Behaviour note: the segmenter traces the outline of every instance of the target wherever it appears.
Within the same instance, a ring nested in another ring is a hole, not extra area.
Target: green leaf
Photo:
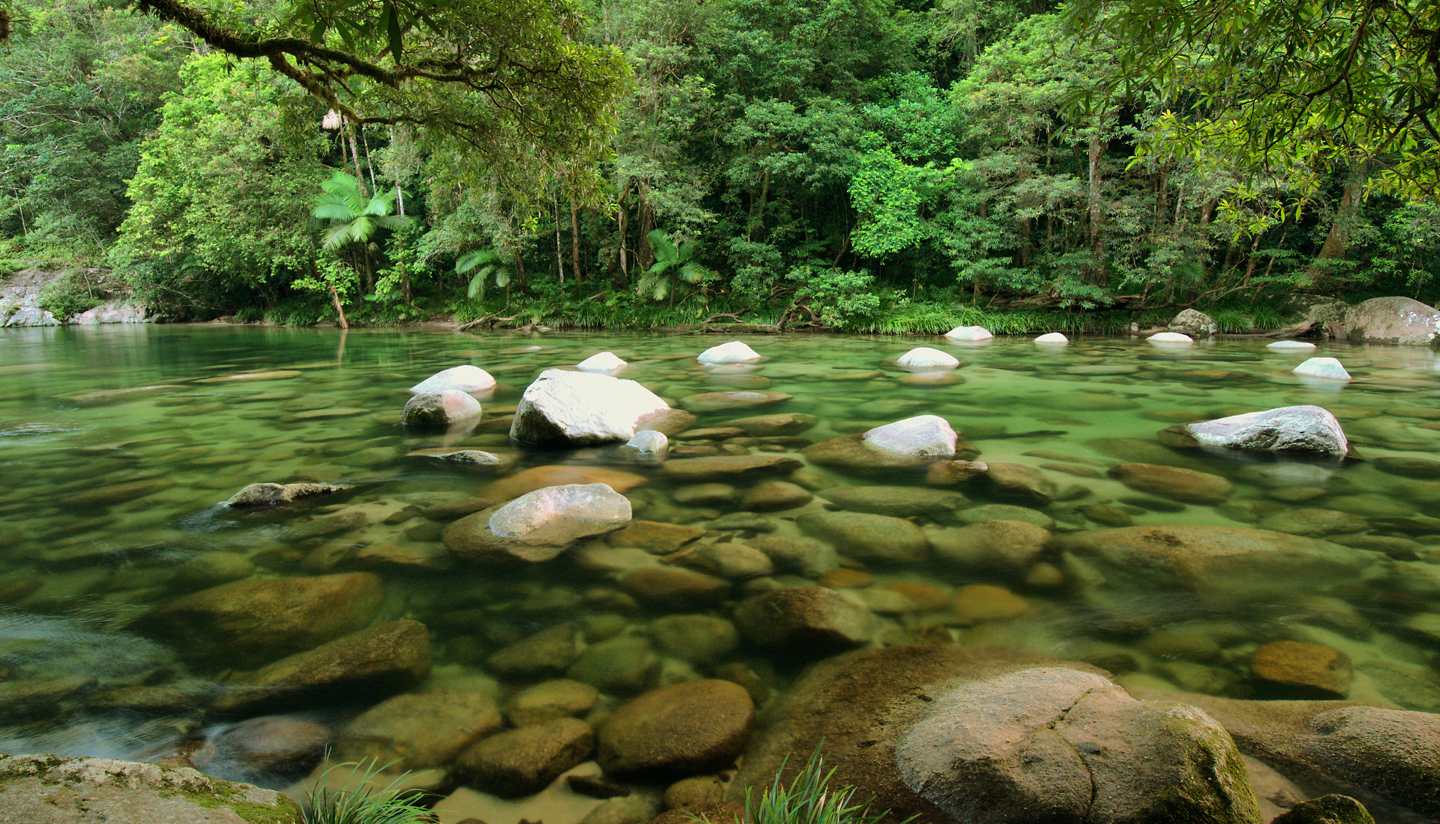
[[[401,62],[403,45],[402,40],[402,32],[398,12],[391,3],[385,2],[383,16],[385,21],[390,49],[392,58],[397,65]]]

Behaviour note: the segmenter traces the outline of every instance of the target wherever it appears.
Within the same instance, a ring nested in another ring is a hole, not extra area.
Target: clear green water
[[[1042,560],[1063,572],[1059,584],[1024,568],[1005,573],[931,561],[870,566],[871,586],[850,590],[878,611],[877,643],[939,639],[1093,661],[1136,683],[1239,696],[1260,694],[1248,666],[1256,646],[1278,639],[1310,640],[1344,651],[1355,671],[1350,697],[1440,712],[1440,680],[1433,666],[1440,620],[1426,620],[1440,591],[1440,480],[1385,472],[1375,458],[1430,456],[1440,437],[1440,363],[1428,349],[1326,346],[1357,378],[1345,387],[1306,384],[1288,373],[1305,356],[1268,353],[1261,342],[1227,342],[1175,352],[1128,340],[1082,340],[1055,352],[1018,340],[961,348],[930,340],[801,336],[749,338],[768,359],[752,372],[707,373],[692,360],[714,337],[601,335],[473,336],[438,332],[265,330],[199,326],[9,331],[0,336],[0,692],[54,697],[11,704],[0,716],[0,749],[159,758],[212,722],[200,704],[114,709],[115,687],[172,685],[183,695],[223,681],[225,671],[187,657],[133,629],[138,616],[188,591],[172,578],[184,562],[216,550],[244,555],[260,576],[304,575],[364,567],[385,576],[381,618],[414,617],[433,634],[434,683],[483,683],[508,693],[530,681],[494,677],[484,659],[508,643],[564,620],[639,635],[663,612],[618,599],[612,574],[561,559],[528,570],[504,571],[461,564],[442,570],[368,566],[366,548],[443,560],[440,521],[424,513],[431,506],[475,495],[494,475],[406,457],[414,449],[441,446],[506,449],[507,415],[534,374],[609,349],[632,363],[625,374],[673,401],[700,392],[760,387],[794,396],[777,406],[701,413],[697,428],[763,412],[803,412],[819,421],[800,435],[732,441],[677,437],[678,451],[797,451],[803,445],[919,413],[944,415],[985,460],[1036,466],[1061,492],[1043,511],[1057,535],[1102,528],[1088,513],[1110,503],[1136,523],[1259,526],[1332,539],[1355,557],[1355,574],[1340,580],[1248,580],[1229,598],[1111,583],[1100,595],[1051,551]],[[1178,422],[1304,402],[1325,405],[1339,417],[1364,460],[1346,463],[1260,462],[1166,449],[1155,433]],[[409,435],[396,423],[408,386],[445,367],[467,362],[486,367],[501,383],[478,430],[460,439]],[[759,533],[796,534],[796,516],[824,504],[736,519],[747,480],[731,502],[680,503],[688,494],[656,470],[625,466],[649,479],[630,494],[639,518],[695,524],[740,541]],[[1222,504],[1184,504],[1129,489],[1105,473],[1125,460],[1164,463],[1221,475],[1235,485]],[[216,506],[248,482],[308,480],[354,483],[352,494],[267,514],[240,516]],[[805,661],[743,645],[723,660],[693,667],[701,674],[751,672],[762,687],[779,694]],[[991,619],[958,618],[948,604],[954,588],[977,582],[1005,587],[1025,602],[1023,614]],[[963,361],[952,381],[918,382],[888,362],[915,344],[951,350]],[[819,493],[850,484],[925,485],[924,472],[843,472],[806,466],[793,479]],[[998,502],[984,487],[962,487],[966,504],[911,518],[929,528],[962,523],[972,508]],[[607,461],[606,452],[523,452],[519,467]],[[879,589],[900,580],[928,584],[940,603],[900,605]],[[772,582],[736,583],[726,604],[685,610],[728,616],[735,600]],[[294,370],[269,380],[205,382],[253,370]],[[344,717],[355,705],[294,707]],[[690,670],[667,662],[653,678],[685,677]]]

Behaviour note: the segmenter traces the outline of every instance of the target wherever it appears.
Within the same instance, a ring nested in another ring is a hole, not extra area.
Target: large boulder
[[[862,437],[863,443],[871,449],[907,458],[935,458],[953,456],[956,451],[957,433],[945,419],[934,415],[920,415],[870,429]]]
[[[188,594],[150,611],[138,624],[147,633],[171,642],[188,656],[235,666],[255,665],[313,646],[366,626],[377,613],[383,598],[381,579],[373,573],[357,572],[318,576],[244,579]]]
[[[1198,446],[1262,452],[1293,452],[1344,457],[1349,451],[1348,439],[1335,416],[1320,406],[1301,405],[1278,408],[1189,424],[1182,429]]]
[[[700,354],[697,359],[699,363],[707,366],[746,363],[750,363],[760,360],[762,356],[746,344],[740,341],[732,341],[709,348]]]
[[[1132,526],[1088,531],[1057,537],[1053,543],[1064,551],[1066,565],[1077,580],[1123,592],[1152,592],[1158,589],[1189,591],[1221,599],[1245,601],[1256,598],[1323,590],[1352,580],[1369,562],[1360,553],[1322,540],[1259,529],[1202,525]]]
[[[454,389],[414,394],[406,403],[402,412],[402,423],[408,428],[420,430],[440,430],[463,426],[478,420],[482,411],[480,403],[470,394]]]
[[[469,364],[464,364],[446,369],[433,375],[410,388],[411,394],[438,393],[447,390],[454,390],[471,394],[488,392],[496,387],[496,381],[492,375],[485,370]]]
[[[336,639],[313,649],[289,656],[255,671],[235,674],[226,684],[226,691],[216,703],[216,709],[225,712],[246,710],[271,705],[295,706],[309,702],[331,705],[347,695],[363,695],[372,699],[389,692],[403,690],[423,680],[430,673],[431,659],[429,633],[424,625],[410,618],[380,624]]]
[[[1360,799],[1379,821],[1410,824],[1440,820],[1440,715],[1322,700],[1264,701],[1221,698],[1195,694],[1182,694],[1177,697],[1206,711],[1228,730],[1242,751],[1315,793],[1341,793]]]
[[[1218,324],[1211,316],[1194,309],[1185,309],[1178,313],[1168,324],[1168,331],[1186,334],[1193,338],[1209,338],[1217,334],[1219,330]]]
[[[579,539],[616,531],[630,523],[632,512],[629,500],[604,483],[551,486],[535,490],[503,505],[466,516],[445,529],[443,536],[447,548],[462,557],[486,560],[515,560],[533,563],[552,560]]]
[[[838,785],[854,785],[875,809],[888,809],[892,821],[915,815],[929,821],[1083,824],[1176,824],[1181,821],[1256,824],[1260,817],[1232,741],[1210,719],[1193,708],[1134,700],[1087,665],[1055,662],[951,644],[867,649],[822,661],[798,679],[775,710],[773,721],[747,750],[730,793],[738,799],[746,786],[766,785],[780,769],[792,776],[808,753],[821,749]]]
[[[608,775],[674,776],[711,772],[729,767],[743,749],[755,718],[755,706],[749,694],[743,687],[728,681],[708,679],[686,682],[650,691],[619,707],[600,729],[598,760]]]
[[[1032,666],[968,680],[936,695],[929,711],[899,738],[894,754],[905,785],[946,813],[949,820],[978,824],[1030,824],[1037,821],[1080,824],[1156,824],[1179,821],[1220,824],[1257,824],[1259,804],[1247,781],[1245,767],[1232,739],[1217,722],[1193,706],[1138,701],[1101,674],[1062,666]]]
[[[1336,336],[1362,342],[1413,345],[1433,345],[1440,337],[1440,310],[1411,298],[1395,296],[1369,299],[1347,310],[1340,324],[1331,324],[1328,330]]]
[[[665,401],[635,381],[615,378],[604,374],[548,369],[528,386],[516,409],[510,432],[511,439],[524,444],[539,446],[569,446],[629,441],[646,419],[661,415],[671,409]]]
[[[193,769],[106,759],[0,755],[0,821],[28,824],[160,824],[167,821],[188,824],[297,824],[301,821],[299,807],[279,792],[207,777]]]

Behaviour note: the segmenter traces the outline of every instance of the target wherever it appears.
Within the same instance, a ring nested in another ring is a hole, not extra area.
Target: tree
[[[1157,84],[1181,108],[1173,125],[1174,137],[1188,147],[1221,146],[1265,172],[1295,164],[1317,164],[1352,175],[1363,165],[1375,164],[1370,188],[1414,199],[1433,197],[1440,188],[1440,25],[1440,4],[1427,0],[1073,0],[1064,8],[1073,31],[1106,37],[1116,48],[1109,84],[1120,88],[1137,81]]]
[[[694,285],[702,283],[712,277],[713,273],[695,260],[696,247],[693,241],[682,240],[677,243],[661,230],[651,230],[648,238],[656,259],[636,284],[637,293],[651,300],[661,301],[671,297],[672,301],[679,282]]]

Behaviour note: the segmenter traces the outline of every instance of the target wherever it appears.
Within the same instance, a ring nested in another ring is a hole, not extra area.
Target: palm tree
[[[674,242],[662,231],[657,229],[649,232],[647,236],[655,256],[654,264],[642,275],[637,283],[636,290],[639,294],[658,302],[672,295],[678,280],[690,284],[697,284],[712,278],[713,272],[694,260],[695,244],[689,241]]]
[[[480,249],[463,254],[456,260],[455,271],[460,275],[473,273],[467,289],[469,299],[484,298],[487,283],[492,280],[498,288],[508,288],[513,276],[512,268],[500,255],[497,249]]]
[[[362,270],[366,290],[370,288],[371,269],[368,243],[380,229],[395,230],[408,224],[411,219],[393,214],[397,192],[391,189],[368,196],[358,178],[341,171],[336,171],[329,180],[322,184],[322,193],[314,203],[312,217],[331,223],[322,241],[325,250],[337,251],[353,245],[362,245],[364,266]]]

